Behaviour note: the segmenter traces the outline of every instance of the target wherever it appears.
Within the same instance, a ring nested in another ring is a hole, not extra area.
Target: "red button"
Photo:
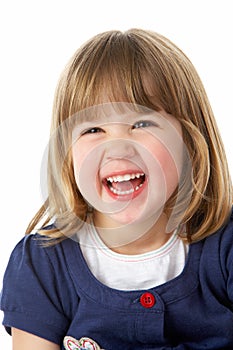
[[[147,293],[142,294],[140,298],[140,302],[142,306],[146,308],[150,308],[153,307],[156,301],[154,295],[148,292],[145,292]]]

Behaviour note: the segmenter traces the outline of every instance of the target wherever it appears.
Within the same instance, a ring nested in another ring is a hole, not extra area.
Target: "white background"
[[[69,58],[82,43],[99,32],[112,29],[126,30],[132,27],[139,27],[156,31],[166,36],[176,43],[189,57],[196,67],[207,91],[211,103],[225,144],[231,171],[233,174],[233,157],[231,151],[233,145],[232,126],[233,113],[232,108],[233,94],[232,90],[233,72],[233,57],[232,42],[233,28],[231,0],[198,0],[194,1],[176,0],[147,0],[139,1],[121,0],[85,1],[65,0],[16,1],[8,0],[0,3],[0,96],[1,126],[0,130],[1,154],[1,193],[0,276],[1,280],[11,251],[17,242],[23,235],[28,222],[42,203],[40,187],[40,169],[42,157],[48,139],[54,90],[61,71]],[[0,349],[11,349],[10,338],[4,331],[0,326]]]

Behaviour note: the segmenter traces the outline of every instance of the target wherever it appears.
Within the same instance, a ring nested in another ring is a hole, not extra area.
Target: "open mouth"
[[[122,175],[114,175],[107,177],[104,181],[105,185],[112,195],[121,196],[135,195],[139,193],[145,183],[145,174],[141,172],[139,173],[140,172],[136,173],[129,173]]]

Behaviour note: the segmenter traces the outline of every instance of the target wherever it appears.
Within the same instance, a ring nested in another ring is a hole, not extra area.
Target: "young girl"
[[[4,312],[3,324],[13,336],[13,350],[100,349],[112,350],[187,349],[233,349],[233,237],[232,188],[224,150],[209,102],[201,82],[193,66],[181,50],[163,36],[149,31],[133,29],[126,32],[112,31],[97,35],[78,50],[63,72],[56,93],[48,155],[47,199],[28,227],[26,236],[14,249],[5,274],[1,299],[1,308]]]

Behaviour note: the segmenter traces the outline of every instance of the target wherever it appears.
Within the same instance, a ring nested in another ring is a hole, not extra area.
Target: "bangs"
[[[164,94],[161,91],[161,77],[152,52],[148,47],[144,49],[142,44],[137,41],[135,35],[118,32],[108,32],[95,37],[93,41],[88,42],[82,49],[82,55],[76,54],[75,66],[73,65],[71,74],[74,78],[73,70],[76,69],[75,80],[70,82],[76,86],[71,86],[69,90],[73,92],[70,116],[87,108],[97,105],[110,102],[124,102],[136,105],[140,105],[158,111],[165,108],[164,104],[159,97]]]

